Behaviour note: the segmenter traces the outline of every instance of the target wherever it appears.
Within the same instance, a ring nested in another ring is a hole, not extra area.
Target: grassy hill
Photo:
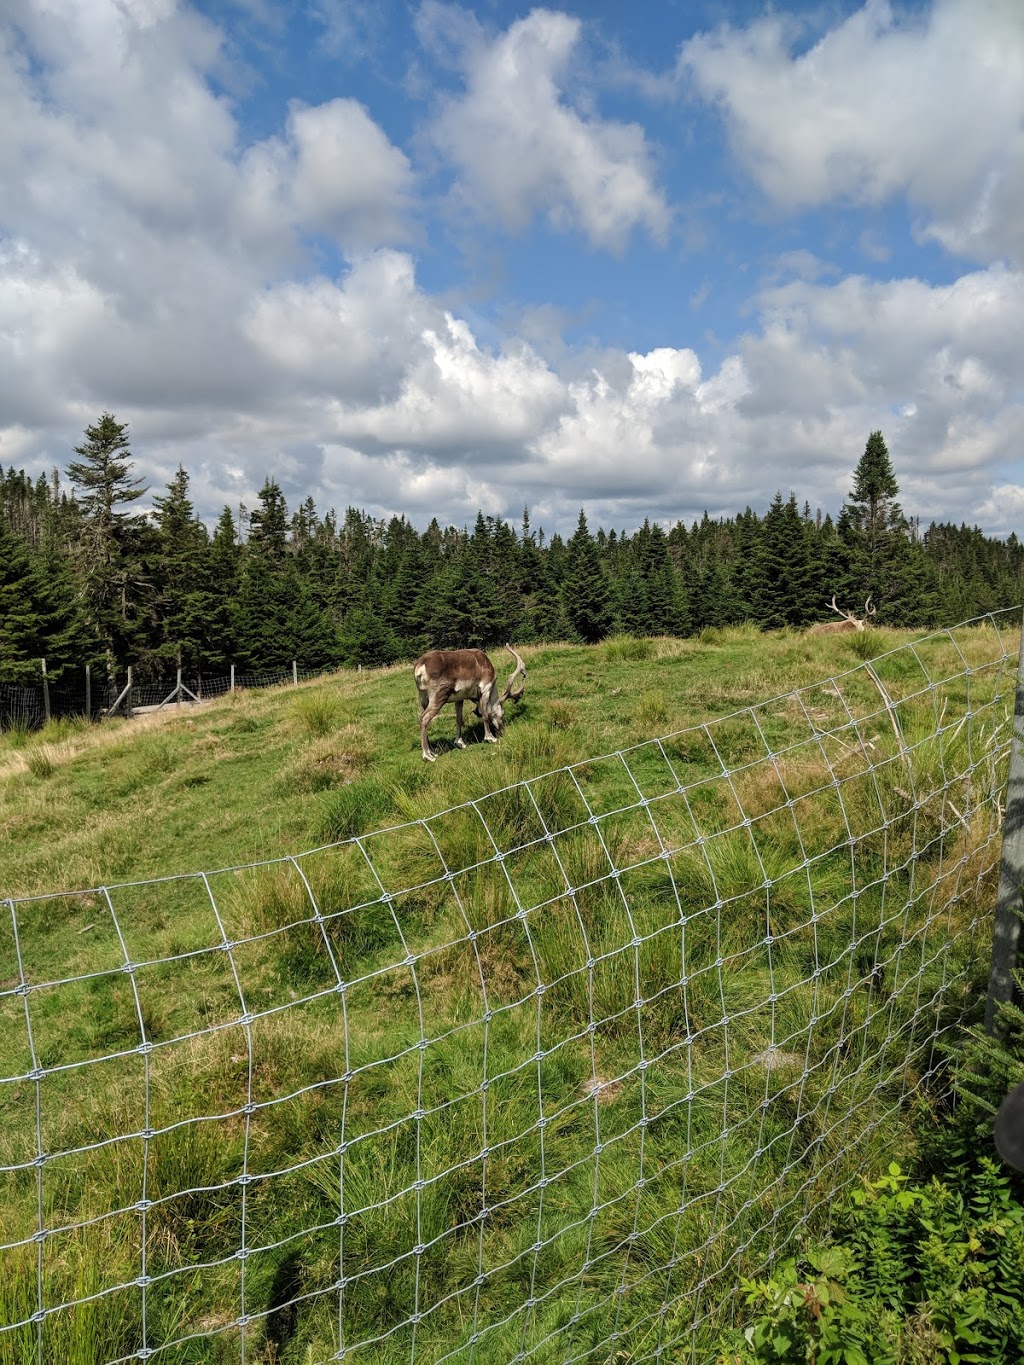
[[[317,1363],[350,1346],[356,1360],[646,1359],[660,1344],[711,1342],[734,1277],[821,1213],[834,1190],[889,1160],[939,1067],[933,1043],[982,983],[1017,644],[1009,616],[1003,634],[984,626],[898,650],[911,635],[879,631],[819,638],[731,629],[700,638],[527,649],[528,690],[500,743],[454,751],[451,707],[434,724],[436,764],[420,760],[416,695],[409,667],[335,677],[138,720],[0,736],[0,896],[18,899],[0,945],[0,1078],[0,1166],[0,1325],[84,1299],[0,1338],[0,1363],[44,1358],[84,1365],[173,1341],[155,1360],[236,1361],[244,1315],[247,1361]],[[826,680],[883,653],[873,670]]]

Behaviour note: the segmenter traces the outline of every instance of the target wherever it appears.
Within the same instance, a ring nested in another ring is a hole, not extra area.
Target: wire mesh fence
[[[762,1272],[782,1246],[827,1229],[830,1206],[864,1169],[889,1160],[913,1105],[942,1079],[942,1041],[985,990],[1017,667],[1020,611],[929,636],[832,678],[660,738],[544,773],[451,808],[275,862],[9,901],[0,940],[0,1361],[592,1361],[711,1360],[740,1275]]]
[[[287,667],[207,676],[186,674],[179,679],[165,676],[134,680],[122,668],[110,679],[97,673],[89,680],[84,670],[66,670],[59,680],[35,683],[0,681],[0,731],[13,728],[40,729],[49,718],[80,717],[98,721],[116,702],[121,713],[157,708],[175,698],[173,704],[188,705],[220,696],[237,689],[262,689],[315,678],[334,670],[329,667],[303,667],[296,663]]]

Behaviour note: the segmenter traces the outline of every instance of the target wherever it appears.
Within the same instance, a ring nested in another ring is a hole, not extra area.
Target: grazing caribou
[[[876,614],[877,609],[871,606],[871,596],[865,602],[865,619],[856,618],[852,613],[843,612],[837,605],[834,594],[831,603],[831,609],[839,614],[843,619],[839,621],[831,621],[815,623],[808,630],[809,635],[855,631],[862,631],[866,629],[868,619]]]
[[[505,645],[517,662],[502,695],[497,694],[496,671],[486,654],[479,649],[436,650],[425,653],[414,665],[414,676],[419,693],[422,756],[427,762],[436,759],[428,740],[428,726],[448,700],[454,700],[456,719],[456,747],[465,748],[465,742],[462,738],[462,713],[465,700],[476,701],[476,713],[483,721],[486,741],[496,743],[504,728],[503,703],[508,700],[519,701],[525,692],[526,669],[522,657],[509,645]],[[521,671],[523,680],[518,690],[513,692],[513,683]]]

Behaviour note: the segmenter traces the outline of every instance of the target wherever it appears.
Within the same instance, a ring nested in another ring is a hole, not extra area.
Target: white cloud
[[[777,203],[789,208],[819,205],[841,198],[872,204],[902,193],[927,216],[924,230],[951,250],[986,261],[1007,258],[1024,263],[1024,9],[1017,0],[936,0],[925,13],[898,14],[885,0],[870,0],[806,51],[792,56],[793,25],[776,16],[760,19],[741,31],[727,27],[690,39],[681,50],[680,64],[698,90],[721,105],[735,149],[756,181]]]
[[[664,237],[670,217],[663,195],[655,185],[652,157],[643,131],[638,125],[606,120],[573,107],[566,94],[568,68],[580,38],[581,22],[564,14],[537,8],[489,44],[473,31],[464,35],[465,95],[446,103],[432,131],[437,146],[458,167],[460,195],[478,211],[519,232],[536,216],[543,215],[555,230],[581,229],[595,246],[621,251],[634,227],[644,227],[658,240]]]
[[[229,105],[212,93],[211,72],[221,59],[217,30],[171,3],[133,8],[113,0],[68,1],[65,25],[40,8],[19,10],[24,45],[0,48],[0,461],[64,466],[85,425],[106,408],[130,423],[139,470],[158,488],[184,462],[204,516],[251,497],[271,471],[292,499],[312,493],[320,504],[470,521],[477,508],[515,518],[528,500],[549,529],[571,529],[581,503],[603,525],[765,506],[780,484],[836,509],[870,430],[884,429],[909,509],[1004,527],[1024,442],[1024,403],[1017,360],[1024,351],[1024,273],[995,265],[939,287],[917,280],[838,279],[806,249],[782,257],[772,285],[755,298],[749,333],[710,355],[687,343],[685,301],[666,344],[635,351],[575,352],[556,335],[563,318],[548,309],[504,336],[424,288],[414,257],[396,247],[414,171],[359,104],[347,99],[290,107],[279,129],[247,149]],[[531,213],[553,204],[597,243],[616,244],[638,225],[656,228],[667,212],[649,177],[643,135],[587,116],[565,103],[563,78],[580,36],[576,21],[537,11],[489,45],[468,21],[460,50],[467,74],[467,98],[446,113],[476,156],[468,119],[478,98],[482,132],[492,132],[495,194],[521,192]],[[345,267],[329,271],[303,254],[303,232],[332,235],[346,247]],[[535,116],[515,131],[524,100]]]
[[[985,525],[993,527],[996,533],[1004,536],[1014,531],[1020,538],[1021,530],[1024,525],[1024,486],[1005,483],[993,488],[991,495],[978,505],[975,512]]]
[[[286,137],[274,137],[247,150],[242,167],[241,206],[245,219],[256,232],[277,233],[286,225],[331,235],[349,250],[403,238],[409,234],[404,221],[412,185],[412,173],[407,157],[388,138],[357,101],[339,98],[314,107],[293,103],[288,115]]]

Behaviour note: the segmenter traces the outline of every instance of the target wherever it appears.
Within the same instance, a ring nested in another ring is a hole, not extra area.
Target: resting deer
[[[871,596],[865,602],[865,618],[861,619],[857,618],[851,613],[844,612],[837,606],[834,594],[831,603],[831,609],[839,614],[843,619],[839,621],[831,621],[815,623],[808,630],[808,635],[854,631],[864,631],[870,618],[876,614],[877,609],[871,606]]]
[[[476,701],[476,714],[483,720],[486,742],[497,742],[504,729],[503,703],[509,700],[520,701],[525,691],[526,669],[522,658],[510,645],[506,645],[517,665],[501,695],[497,694],[496,671],[486,654],[479,649],[437,650],[426,653],[414,664],[414,677],[419,691],[421,743],[423,760],[432,762],[436,757],[429,745],[428,726],[448,700],[454,700],[456,719],[456,747],[465,748],[462,736],[463,706],[466,700]],[[518,690],[513,692],[513,683],[521,671],[523,680]]]

